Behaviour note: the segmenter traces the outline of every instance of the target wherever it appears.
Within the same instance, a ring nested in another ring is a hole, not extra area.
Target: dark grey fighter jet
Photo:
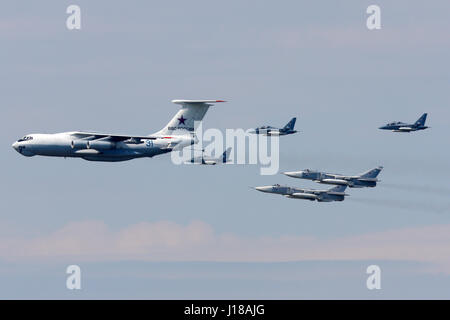
[[[297,132],[294,128],[296,120],[295,116],[282,128],[278,128],[270,126],[264,126],[253,129],[249,131],[250,133],[266,135],[267,136],[279,136],[292,134]]]
[[[328,173],[307,169],[301,171],[291,172],[284,172],[285,175],[296,178],[312,180],[316,182],[326,184],[341,185],[345,185],[354,188],[371,187],[375,187],[378,181],[377,177],[383,168],[382,165],[378,167],[370,170],[359,175],[353,176],[347,176],[339,174],[334,174]]]
[[[303,199],[312,201],[325,202],[339,201],[343,201],[348,194],[344,192],[347,187],[346,185],[339,185],[327,190],[305,189],[297,188],[276,184],[271,186],[265,186],[255,187],[256,190],[267,193],[272,193],[282,195],[288,198],[299,199]]]
[[[401,122],[396,122],[388,123],[387,125],[379,127],[379,129],[386,130],[390,130],[394,132],[408,132],[422,130],[429,128],[430,127],[425,126],[425,122],[427,117],[427,113],[425,113],[413,124],[409,124]]]

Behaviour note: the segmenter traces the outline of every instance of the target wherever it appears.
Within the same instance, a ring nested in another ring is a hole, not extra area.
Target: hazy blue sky
[[[2,1],[0,8],[1,69],[0,86],[2,165],[0,169],[0,298],[8,298],[318,298],[450,298],[450,152],[448,146],[450,122],[450,26],[448,1],[352,1],[164,1],[44,1],[34,2]],[[204,119],[204,128],[248,128],[266,124],[280,126],[296,115],[298,134],[281,138],[280,172],[311,168],[353,175],[379,165],[385,166],[376,189],[349,189],[350,197],[343,203],[319,203],[291,200],[250,190],[249,186],[284,183],[300,187],[322,187],[311,182],[292,179],[282,175],[260,176],[258,165],[200,166],[174,166],[169,155],[120,163],[96,163],[75,159],[23,157],[11,148],[12,142],[27,133],[90,130],[147,135],[162,128],[179,108],[170,99],[228,99],[228,103],[212,107]],[[426,111],[431,129],[410,134],[395,134],[376,129],[390,120],[414,121]],[[82,292],[65,290],[65,266],[77,263],[82,269]],[[366,266],[378,263],[382,269],[382,290],[377,292],[365,290]],[[382,30],[370,31],[366,28],[366,7],[373,3],[381,6]],[[82,30],[66,30],[66,7],[72,3],[81,6]]]

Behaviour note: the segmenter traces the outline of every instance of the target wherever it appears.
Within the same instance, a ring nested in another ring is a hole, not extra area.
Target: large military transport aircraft
[[[36,155],[60,157],[76,157],[91,161],[104,161],[111,162],[131,160],[135,158],[150,157],[181,149],[198,142],[194,134],[196,127],[203,118],[210,106],[215,103],[226,102],[222,100],[174,100],[171,102],[181,105],[181,109],[177,113],[163,129],[153,134],[140,136],[78,131],[49,134],[29,134],[13,143],[12,147],[21,154],[28,157]]]

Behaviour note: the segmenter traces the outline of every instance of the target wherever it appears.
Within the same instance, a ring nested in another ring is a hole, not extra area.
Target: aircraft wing
[[[153,140],[157,139],[156,137],[148,136],[141,136],[127,135],[107,134],[92,132],[74,132],[70,134],[78,138],[78,139],[89,140],[89,141],[96,140],[100,139],[108,141],[117,142],[129,140],[133,140],[137,141],[144,140]]]

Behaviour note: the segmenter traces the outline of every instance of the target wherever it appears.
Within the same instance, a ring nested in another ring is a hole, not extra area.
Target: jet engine
[[[91,141],[87,141],[86,149],[105,150],[109,150],[114,148],[115,147],[115,143],[108,141],[101,141],[95,140]]]
[[[86,149],[87,147],[88,141],[84,140],[72,140],[71,143],[71,148],[74,149]]]

